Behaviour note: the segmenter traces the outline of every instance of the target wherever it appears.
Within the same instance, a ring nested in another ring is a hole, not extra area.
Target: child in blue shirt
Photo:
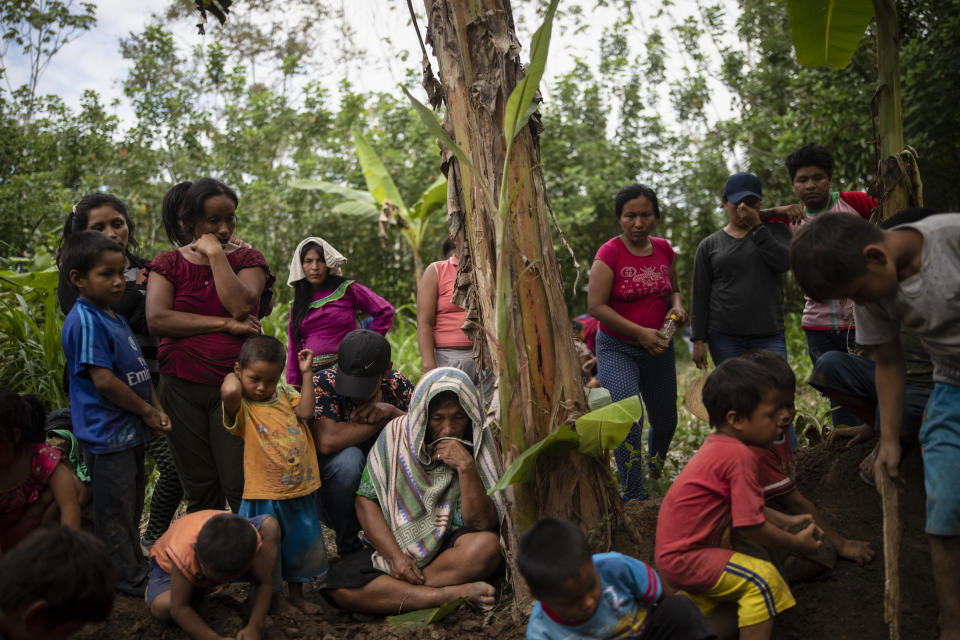
[[[715,640],[715,635],[696,606],[682,594],[667,595],[655,570],[639,560],[614,552],[591,555],[586,539],[580,529],[569,521],[547,518],[536,522],[519,543],[518,568],[538,601],[534,606],[527,628],[527,639],[532,640],[572,640],[578,638],[635,638],[645,640]]]
[[[85,461],[92,478],[94,530],[107,546],[116,566],[116,589],[127,594],[142,598],[146,582],[146,565],[139,546],[139,525],[145,486],[143,446],[151,437],[150,430],[170,431],[170,421],[160,405],[152,385],[149,370],[138,343],[126,320],[112,311],[110,305],[116,302],[125,290],[125,260],[121,245],[94,230],[74,233],[65,241],[61,255],[62,268],[78,294],[77,302],[66,317],[61,336],[70,382],[70,400],[74,432],[82,447]]]

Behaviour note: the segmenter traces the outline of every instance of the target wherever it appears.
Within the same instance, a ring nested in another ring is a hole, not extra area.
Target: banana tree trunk
[[[559,265],[554,252],[537,133],[533,125],[525,127],[514,140],[511,157],[507,160],[503,120],[505,101],[523,74],[509,0],[424,0],[429,22],[427,38],[438,59],[442,101],[446,104],[444,128],[469,158],[476,172],[453,160],[447,163],[450,211],[463,211],[463,224],[478,312],[479,336],[494,361],[500,392],[501,441],[503,452],[522,451],[585,410],[585,399],[561,284]],[[542,458],[529,482],[514,486],[507,525],[508,559],[512,569],[516,537],[544,513],[579,522],[584,529],[599,534],[601,548],[610,548],[614,528],[627,522],[607,461],[574,454]],[[504,224],[480,183],[487,185],[490,193],[499,193],[505,161],[510,163],[509,193],[521,181]],[[513,581],[519,596],[526,592],[513,571]],[[507,296],[496,296],[505,279]]]
[[[879,147],[881,160],[878,169],[877,182],[880,198],[876,219],[883,221],[902,209],[922,206],[922,188],[915,150],[904,146],[899,59],[899,33],[898,18],[894,0],[873,0],[875,16],[877,22],[878,76],[877,102]]]

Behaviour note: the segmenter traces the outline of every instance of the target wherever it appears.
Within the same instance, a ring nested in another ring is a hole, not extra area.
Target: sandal
[[[859,467],[859,475],[861,480],[870,486],[876,486],[874,468],[874,464],[877,458],[878,452],[877,446],[860,462]]]

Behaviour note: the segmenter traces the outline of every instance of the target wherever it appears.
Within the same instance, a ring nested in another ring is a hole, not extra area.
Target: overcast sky
[[[76,106],[84,89],[95,89],[109,105],[114,98],[122,98],[121,82],[130,64],[119,53],[119,39],[140,30],[151,20],[151,15],[165,8],[168,0],[97,0],[97,27],[64,46],[42,76],[38,92],[59,94],[70,106]],[[332,91],[345,71],[355,88],[361,90],[397,91],[408,67],[419,67],[420,49],[403,0],[341,0],[355,34],[355,42],[368,54],[352,67],[330,75],[324,82]],[[599,64],[595,43],[601,26],[614,23],[618,16],[616,9],[608,7],[592,11],[589,17],[595,33],[561,34],[555,27],[544,89],[549,101],[550,78],[571,68],[574,56],[585,57]],[[656,25],[665,33],[671,26],[697,10],[696,0],[676,0],[669,13],[654,19],[659,3],[646,1],[635,3],[636,21],[631,37],[641,39]],[[173,26],[176,42],[185,49],[204,41],[195,28],[195,20],[190,19]],[[666,43],[671,55],[667,73],[673,78],[681,77],[685,55],[674,38],[666,37]],[[728,92],[715,82],[712,87],[714,98],[711,116],[715,118],[730,116]],[[11,49],[7,62],[10,85],[17,86],[26,80],[26,65]],[[539,20],[531,13],[518,17],[520,42],[526,47]],[[128,124],[133,117],[129,109],[122,104],[113,110]],[[206,39],[215,38],[218,26],[211,16]],[[728,33],[732,33],[734,2],[726,0],[731,7]],[[716,44],[706,40],[704,45],[709,53],[715,53]],[[641,41],[633,45],[634,54],[640,49]],[[523,8],[533,3],[513,3]],[[529,54],[525,49],[521,59],[527,60]],[[416,93],[420,87],[409,87]],[[402,51],[410,53],[404,59]]]

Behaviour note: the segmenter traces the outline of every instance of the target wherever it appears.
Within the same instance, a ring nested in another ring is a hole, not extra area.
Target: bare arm
[[[205,234],[187,248],[205,256],[210,264],[217,295],[224,308],[237,320],[243,320],[249,315],[256,315],[260,297],[265,287],[266,277],[264,270],[258,267],[247,268],[235,273],[220,243],[213,234]]]
[[[279,525],[273,517],[264,520],[260,530],[262,544],[255,556],[250,571],[253,581],[253,602],[248,623],[238,634],[237,639],[259,639],[271,602],[273,590],[273,569],[276,562],[281,536]]]
[[[166,337],[185,337],[210,333],[225,332],[235,335],[257,334],[260,330],[260,323],[253,315],[240,322],[230,317],[210,316],[177,311],[173,309],[175,289],[171,282],[158,273],[152,272],[147,280],[146,307],[146,320],[151,334]]]
[[[194,587],[175,565],[171,567],[170,576],[171,580],[170,597],[170,616],[175,623],[194,640],[221,640],[221,636],[210,628],[191,605],[190,601]]]
[[[170,422],[159,403],[154,389],[152,393],[153,405],[145,401],[130,387],[117,377],[112,370],[87,364],[87,370],[96,389],[105,398],[122,409],[142,417],[147,426],[153,430],[165,432],[170,430]]]
[[[438,278],[435,267],[431,264],[426,270],[419,284],[417,294],[417,339],[423,365],[423,371],[426,372],[436,368],[434,332],[438,299]]]
[[[462,515],[464,526],[482,530],[489,529],[496,529],[499,523],[498,516],[494,505],[487,493],[478,473],[475,460],[461,443],[454,440],[442,440],[437,444],[433,454],[434,458],[443,462],[457,471],[460,485]]]
[[[898,467],[901,453],[899,441],[905,390],[905,363],[898,335],[890,342],[877,346],[874,353],[876,386],[879,402],[880,443],[875,468],[876,473],[886,472],[892,477],[899,476]]]
[[[796,534],[790,533],[781,529],[770,522],[765,521],[761,524],[748,527],[737,527],[736,532],[761,545],[780,548],[805,554],[813,553],[820,547],[821,543],[816,537],[821,533],[819,528],[813,523],[809,524],[804,530]]]
[[[312,383],[304,385],[298,406],[294,410],[296,415],[300,418],[305,420],[309,420],[313,417],[315,408],[315,387]],[[307,348],[298,352],[298,364],[301,375],[301,379],[308,380],[312,379],[312,370],[313,352]]]
[[[357,495],[355,501],[355,506],[361,527],[373,546],[387,561],[393,577],[417,585],[424,583],[424,576],[412,558],[403,553],[388,526],[378,503],[363,496]]]
[[[817,509],[815,505],[798,490],[794,490],[780,498],[788,510],[794,513],[800,513],[809,514],[821,529],[825,537],[836,549],[840,556],[862,565],[872,560],[875,554],[867,542],[847,539],[842,536],[834,529],[830,523]]]
[[[242,404],[242,384],[236,373],[230,372],[225,376],[221,386],[221,398],[224,411],[228,418],[232,421],[236,421],[236,416]]]
[[[78,498],[77,487],[71,470],[64,463],[58,463],[48,480],[49,485],[60,510],[60,525],[77,530],[81,529],[81,509]]]
[[[371,424],[359,422],[338,422],[328,417],[322,417],[311,422],[311,429],[318,454],[324,455],[339,452],[347,447],[357,445],[379,434],[384,424]]]

